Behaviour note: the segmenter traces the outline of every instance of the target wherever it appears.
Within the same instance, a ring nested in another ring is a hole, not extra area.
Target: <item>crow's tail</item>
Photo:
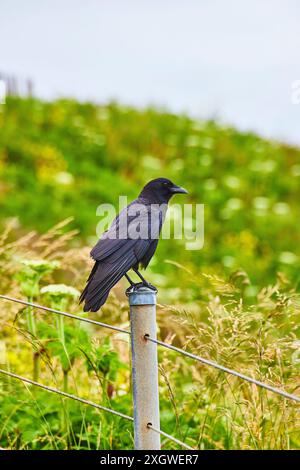
[[[115,284],[119,281],[126,271],[125,272],[121,269],[113,264],[96,261],[90,274],[85,287],[80,297],[79,302],[85,302],[84,307],[84,311],[98,311],[99,309],[106,301],[110,291]]]

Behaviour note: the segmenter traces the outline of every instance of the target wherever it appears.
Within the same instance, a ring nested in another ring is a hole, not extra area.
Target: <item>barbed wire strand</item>
[[[174,437],[168,434],[161,430],[156,428],[150,423],[148,423],[147,426],[148,428],[157,433],[165,437],[179,445],[189,450],[196,450]]]
[[[94,320],[91,319],[78,316],[65,312],[47,307],[34,303],[4,295],[0,295],[0,298],[6,300],[22,304],[27,306],[31,306],[35,308],[43,310],[48,312],[53,313],[67,317],[77,320],[93,324],[123,333],[130,334],[130,332],[129,331],[116,326],[114,326]]]
[[[207,365],[211,366],[249,382],[263,388],[289,399],[293,400],[300,403],[300,397],[294,395],[255,379],[221,365],[212,361],[193,354],[169,344],[159,340],[152,338],[146,334],[145,339],[162,346],[179,353],[185,356]]]
[[[133,421],[133,418],[129,416],[117,411],[103,406],[90,401],[68,393],[39,383],[26,378],[8,371],[0,369],[0,373],[19,380],[26,383],[36,386],[45,390],[49,392],[57,394],[74,400],[93,407],[101,410],[115,415],[128,420]]]

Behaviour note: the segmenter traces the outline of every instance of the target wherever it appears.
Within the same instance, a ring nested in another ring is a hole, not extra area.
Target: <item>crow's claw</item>
[[[144,283],[142,283],[144,286],[156,292],[158,292],[157,288],[150,283],[148,282]]]
[[[137,291],[142,287],[146,287],[154,291],[154,292],[158,292],[157,288],[151,284],[147,282],[138,282],[140,283],[135,283],[127,288],[126,291],[126,295],[128,295],[133,292]]]

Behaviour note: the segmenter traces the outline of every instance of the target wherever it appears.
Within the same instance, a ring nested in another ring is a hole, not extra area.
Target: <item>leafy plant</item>
[[[81,292],[90,268],[89,252],[96,239],[96,208],[101,203],[111,203],[118,209],[118,195],[126,195],[133,200],[147,179],[166,175],[189,190],[188,203],[205,203],[205,237],[203,250],[185,250],[185,240],[162,240],[147,272],[148,280],[159,287],[158,328],[161,339],[296,394],[299,390],[299,299],[300,233],[298,229],[300,192],[300,149],[264,139],[252,133],[243,133],[214,121],[203,121],[151,108],[139,110],[113,103],[102,106],[70,100],[44,101],[9,97],[0,117],[0,204],[2,233],[0,237],[0,292],[79,315],[76,289]],[[200,449],[300,449],[298,405],[221,372],[159,348],[161,426],[165,431]],[[27,377],[34,353],[34,377],[42,382],[106,405],[127,414],[132,414],[129,343],[127,335],[120,334],[1,300],[0,356],[4,367]],[[127,421],[1,376],[0,391],[0,446],[12,449],[130,449],[133,445],[132,427]],[[99,314],[88,315],[128,328],[127,304],[120,282]],[[181,208],[173,205],[169,215],[175,224]],[[178,447],[163,437],[162,446],[166,449]]]
[[[20,289],[23,294],[27,296],[27,300],[32,303],[39,293],[39,284],[42,278],[51,272],[59,266],[58,262],[43,260],[25,260],[25,259],[20,262],[22,267],[16,275],[16,279],[20,282]],[[41,352],[38,341],[36,341],[37,337],[37,330],[35,314],[32,306],[28,306],[26,310],[27,327],[29,332],[32,337],[33,353],[33,380],[38,382],[39,374],[39,361]]]

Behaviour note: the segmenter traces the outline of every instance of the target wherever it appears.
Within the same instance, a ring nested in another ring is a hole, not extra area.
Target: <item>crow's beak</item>
[[[187,194],[188,192],[187,190],[179,186],[175,185],[173,185],[170,189],[170,191],[174,194]]]

